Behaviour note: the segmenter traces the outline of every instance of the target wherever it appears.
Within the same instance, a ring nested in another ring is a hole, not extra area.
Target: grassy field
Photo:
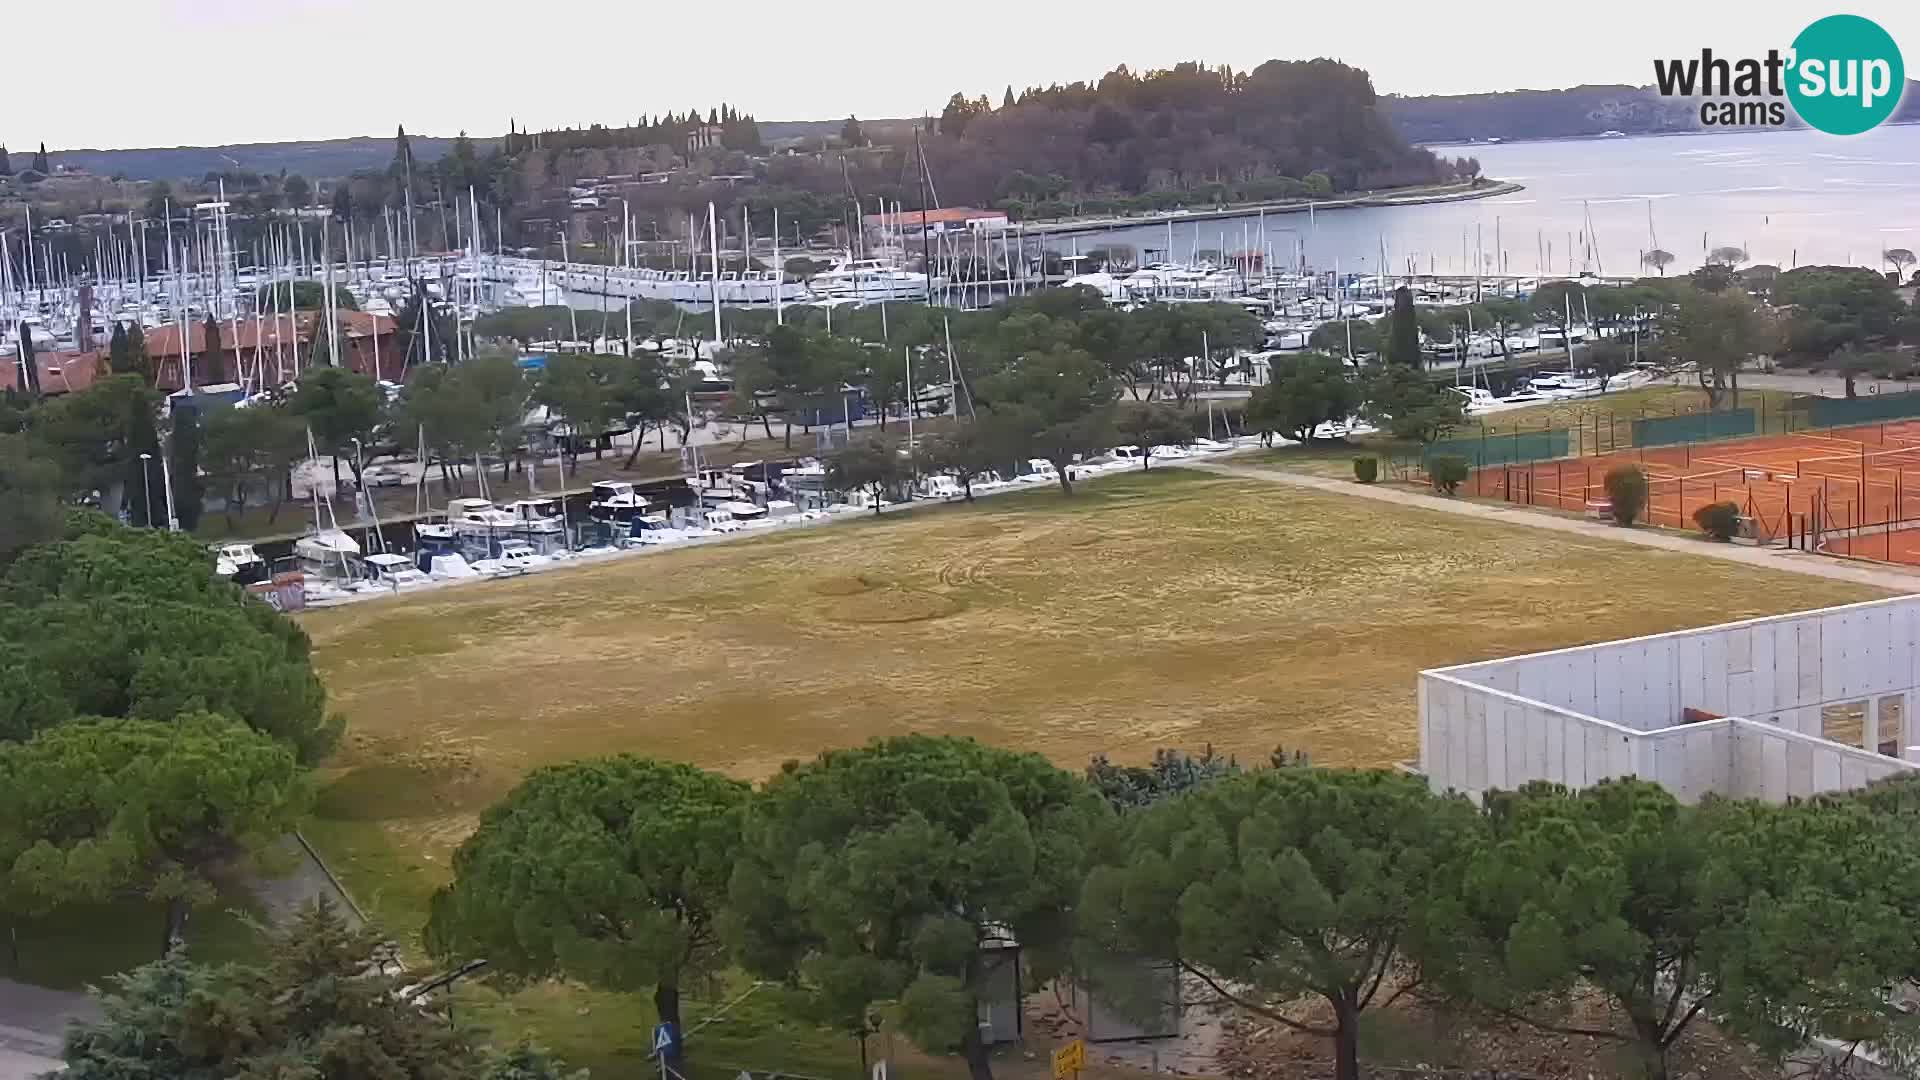
[[[905,731],[952,732],[1040,752],[1073,769],[1097,752],[1137,760],[1164,746],[1214,746],[1261,760],[1279,744],[1331,765],[1391,765],[1416,753],[1415,674],[1420,668],[1873,597],[1870,590],[1709,560],[1166,469],[1099,480],[1067,499],[1052,491],[676,552],[304,615],[322,673],[351,726],[347,744],[330,765],[311,837],[362,902],[410,942],[456,845],[484,809],[533,766],[622,750],[690,761],[750,779],[826,748]],[[533,1032],[570,1056],[622,1075],[641,1067],[648,1008],[636,999],[548,988],[504,998],[476,989],[465,1000],[503,1035]],[[773,1002],[754,998],[740,1020],[708,1029],[708,1054],[720,1062],[844,1076],[857,1060],[846,1038],[779,1024]]]

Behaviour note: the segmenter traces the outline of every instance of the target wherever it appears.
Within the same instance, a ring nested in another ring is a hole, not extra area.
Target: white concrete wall
[[[1580,788],[1611,776],[1636,775],[1634,742],[1640,732],[1503,691],[1477,686],[1434,672],[1419,676],[1421,771],[1438,791],[1456,790],[1478,799],[1491,789],[1514,789],[1530,781],[1545,780]]]
[[[1730,787],[1724,794],[1776,803],[1826,792],[1858,789],[1875,780],[1916,768],[1908,762],[1751,720],[1732,721]]]
[[[1892,599],[1440,669],[1437,673],[1644,732],[1680,724],[1683,709],[1692,708],[1723,716],[1742,716],[1819,736],[1823,706],[1870,700],[1867,743],[1874,746],[1883,736],[1905,746],[1920,742],[1911,704],[1920,700],[1920,596]],[[1873,731],[1879,697],[1904,694],[1903,731],[1883,734]]]
[[[1738,738],[1738,726],[1745,721],[1717,720],[1635,735],[1635,776],[1662,784],[1682,802],[1694,803],[1710,793],[1730,794],[1735,786],[1733,774],[1734,746]]]

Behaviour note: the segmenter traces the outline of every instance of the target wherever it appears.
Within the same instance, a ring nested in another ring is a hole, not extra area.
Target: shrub
[[[1361,456],[1353,459],[1354,474],[1357,481],[1364,484],[1370,484],[1376,482],[1378,475],[1378,460],[1371,456]]]
[[[1443,494],[1452,495],[1457,491],[1458,486],[1468,478],[1469,470],[1467,461],[1458,455],[1436,455],[1428,460],[1427,469],[1432,485]]]
[[[1646,474],[1638,465],[1625,464],[1612,468],[1605,477],[1605,487],[1609,498],[1611,514],[1617,523],[1624,526],[1632,526],[1640,517],[1647,503],[1648,485]]]
[[[1739,529],[1740,509],[1736,503],[1729,501],[1721,501],[1702,506],[1694,512],[1693,519],[1700,528],[1715,540],[1726,542],[1733,539]]]

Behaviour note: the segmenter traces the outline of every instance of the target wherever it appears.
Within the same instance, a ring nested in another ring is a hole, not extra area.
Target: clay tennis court
[[[1695,529],[1694,512],[1712,503],[1731,502],[1739,506],[1753,538],[1837,554],[1920,565],[1920,420],[1904,420],[1847,428],[1750,437],[1726,441],[1639,448],[1600,455],[1488,467],[1473,471],[1466,489],[1474,495],[1586,513],[1603,514],[1608,500],[1604,482],[1608,471],[1623,463],[1639,464],[1649,477],[1649,498],[1643,521],[1658,526]]]

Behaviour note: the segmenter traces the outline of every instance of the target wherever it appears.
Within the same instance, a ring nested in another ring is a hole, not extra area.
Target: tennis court
[[[1846,428],[1751,437],[1720,442],[1637,448],[1603,455],[1497,466],[1475,470],[1466,488],[1475,495],[1578,512],[1601,513],[1607,501],[1604,480],[1610,470],[1623,463],[1639,464],[1649,476],[1649,498],[1644,520],[1655,525],[1692,529],[1696,510],[1718,501],[1738,504],[1754,539],[1920,566],[1920,418]]]

